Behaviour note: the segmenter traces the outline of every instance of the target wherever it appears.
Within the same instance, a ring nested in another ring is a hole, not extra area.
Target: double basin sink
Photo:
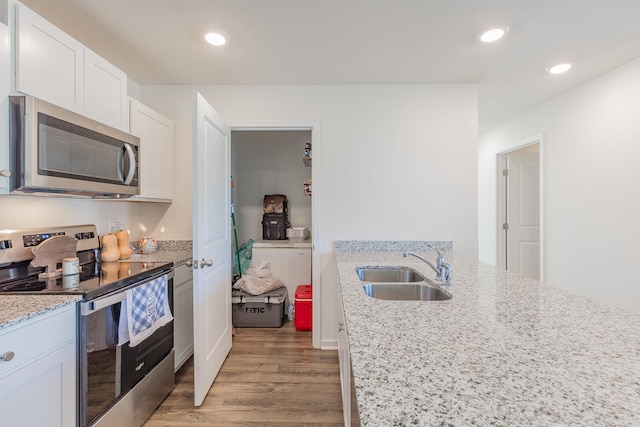
[[[400,266],[368,266],[366,267],[357,267],[356,272],[360,280],[367,283],[363,286],[365,294],[374,298],[386,300],[408,300],[435,301],[448,300],[452,295],[429,281],[422,275],[412,268]]]

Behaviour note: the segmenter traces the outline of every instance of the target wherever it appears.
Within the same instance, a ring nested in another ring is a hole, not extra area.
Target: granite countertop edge
[[[356,267],[366,265],[410,266],[431,279],[435,273],[421,260],[401,256],[403,250],[423,250],[422,255],[433,260],[436,255],[428,247],[397,242],[382,243],[342,241],[335,243],[340,292],[343,305],[358,407],[362,425],[410,425],[429,426],[452,425],[640,425],[640,316],[589,299],[482,263],[449,250],[444,255],[453,266],[452,299],[447,301],[386,301],[367,297],[355,272]],[[441,249],[453,249],[445,244]]]
[[[0,331],[19,324],[28,320],[42,315],[68,305],[72,305],[81,300],[81,295],[30,295],[0,295]]]

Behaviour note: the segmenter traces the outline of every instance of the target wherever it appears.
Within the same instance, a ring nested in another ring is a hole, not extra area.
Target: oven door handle
[[[124,291],[116,293],[117,294],[92,301],[81,303],[80,308],[80,312],[81,316],[86,316],[96,311],[98,311],[112,305],[122,302],[126,296]]]
[[[116,304],[122,302],[126,297],[125,291],[147,283],[165,275],[166,275],[170,281],[174,276],[174,270],[161,273],[149,278],[145,280],[122,289],[117,290],[113,295],[109,295],[95,300],[84,302],[80,304],[80,316],[86,316],[94,312]]]

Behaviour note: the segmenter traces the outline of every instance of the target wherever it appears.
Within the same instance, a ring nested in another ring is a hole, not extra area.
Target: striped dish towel
[[[167,289],[168,277],[165,275],[152,281],[129,290],[125,291],[125,299],[122,303],[120,315],[119,332],[119,337],[118,344],[121,345],[129,341],[129,346],[132,347],[136,346],[158,329],[168,323],[173,319],[169,305]]]

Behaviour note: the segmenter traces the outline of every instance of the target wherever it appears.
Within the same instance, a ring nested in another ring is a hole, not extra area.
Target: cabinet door
[[[337,340],[338,347],[339,365],[341,385],[341,390],[343,406],[343,413],[344,425],[347,427],[351,426],[351,371],[349,347],[345,321],[341,298],[338,294],[338,306],[339,320]]]
[[[10,63],[9,30],[7,26],[0,22],[0,194],[4,194],[8,193],[10,184],[8,175],[9,171],[9,152],[8,129],[8,97],[10,93]]]
[[[75,404],[75,364],[69,362],[75,360],[75,346],[70,343],[40,358],[7,376],[0,379],[0,411],[4,425],[18,427],[46,426],[55,427],[65,427],[75,425],[76,421]],[[37,410],[33,409],[37,404]]]
[[[170,202],[173,196],[174,186],[174,153],[173,122],[136,100],[130,99],[130,133],[140,138],[139,165],[140,196],[132,199],[156,200]]]
[[[127,77],[125,73],[89,49],[85,48],[85,115],[95,120],[124,131],[129,132],[129,99],[127,95]]]
[[[64,108],[80,113],[84,112],[84,46],[80,43],[28,8],[18,3],[14,5],[16,24],[15,46],[16,52],[16,71],[15,90],[26,94],[35,96]]]
[[[40,426],[63,427],[75,425],[77,416],[76,381],[76,325],[75,306],[72,305],[40,316],[2,331],[0,335],[0,354],[11,352],[14,357],[8,361],[0,361],[0,416],[3,425],[23,427]]]
[[[193,353],[193,274],[192,269],[184,265],[175,268],[174,285],[174,338],[175,360],[175,372],[179,369]]]

